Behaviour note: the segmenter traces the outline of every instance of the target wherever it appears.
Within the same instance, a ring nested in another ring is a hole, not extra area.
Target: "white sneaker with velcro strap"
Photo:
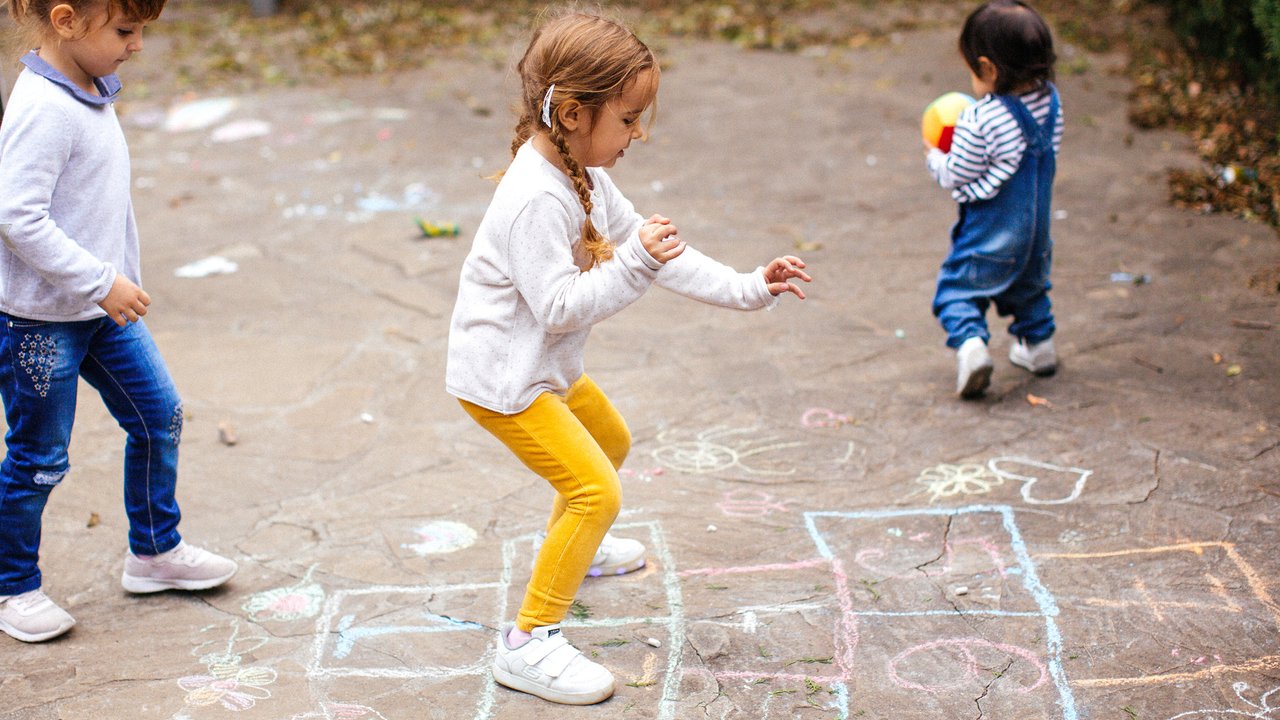
[[[501,685],[557,703],[573,705],[588,705],[603,701],[613,694],[615,686],[613,675],[603,666],[588,659],[565,639],[558,624],[539,627],[532,630],[532,639],[517,648],[509,647],[507,639],[510,626],[501,628],[493,670],[494,679]]]

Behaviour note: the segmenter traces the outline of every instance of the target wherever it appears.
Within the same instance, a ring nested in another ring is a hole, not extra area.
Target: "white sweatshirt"
[[[106,315],[96,303],[105,298],[119,272],[140,284],[139,240],[130,193],[130,163],[127,145],[112,104],[120,83],[114,75],[96,80],[101,96],[85,92],[32,52],[22,59],[27,66],[18,77],[0,127],[0,290],[0,311],[24,318],[47,321],[81,321]]]
[[[637,300],[652,283],[708,304],[744,310],[772,307],[778,301],[767,289],[762,267],[750,273],[740,273],[687,246],[682,255],[663,265],[651,257],[640,242],[638,232],[644,221],[601,168],[588,168],[592,181],[593,225],[616,246],[614,257],[583,272],[588,256],[579,244],[586,215],[569,178],[527,143],[519,151],[500,182],[461,270],[458,295],[451,322],[445,388],[454,396],[499,413],[512,414],[526,410],[543,391],[562,395],[583,373],[583,352],[591,327]]]

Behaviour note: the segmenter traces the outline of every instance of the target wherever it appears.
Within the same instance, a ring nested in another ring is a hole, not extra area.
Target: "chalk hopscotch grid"
[[[317,622],[312,654],[307,670],[308,678],[314,680],[342,678],[425,679],[443,680],[477,676],[484,682],[473,720],[487,720],[493,716],[497,687],[490,669],[496,651],[491,638],[487,642],[488,649],[477,662],[465,667],[425,666],[413,668],[366,668],[339,665],[326,661],[327,645],[334,640],[334,650],[351,644],[351,630],[344,627],[339,615],[345,600],[372,595],[404,595],[414,597],[429,597],[435,594],[470,591],[491,591],[496,593],[497,609],[494,628],[509,621],[507,601],[521,547],[533,544],[535,534],[527,534],[505,541],[503,545],[503,567],[499,582],[409,586],[389,585],[337,590],[327,600]],[[674,562],[657,521],[616,523],[614,530],[648,529],[650,551],[660,564],[669,615],[661,616],[573,620],[566,617],[565,628],[621,627],[631,625],[649,625],[666,628],[668,655],[658,718],[669,720],[675,716],[685,635],[682,597]],[[477,623],[440,618],[440,624],[432,626],[388,628],[385,633],[421,633],[480,632],[492,637],[491,629]],[[377,630],[363,630],[359,636],[384,634]]]
[[[820,557],[798,563],[677,571],[658,521],[618,524],[615,529],[647,528],[651,553],[659,561],[669,613],[665,615],[575,620],[566,619],[565,626],[586,628],[646,625],[665,628],[667,635],[667,659],[657,719],[672,720],[676,715],[684,670],[682,660],[686,629],[680,578],[686,576],[727,573],[737,574],[827,566],[836,583],[836,597],[841,617],[833,635],[838,672],[833,676],[747,671],[713,672],[720,679],[748,679],[766,677],[782,680],[816,679],[830,684],[834,697],[832,707],[840,718],[849,718],[849,683],[852,679],[857,617],[951,615],[955,611],[856,611],[843,565],[817,527],[817,519],[872,520],[924,515],[937,516],[988,513],[999,515],[1025,587],[1035,601],[1039,612],[1024,612],[975,609],[967,612],[1005,617],[1039,617],[1044,622],[1049,671],[1058,691],[1064,720],[1078,720],[1076,705],[1061,664],[1062,639],[1055,619],[1058,614],[1057,602],[1040,581],[1009,506],[976,505],[965,507],[848,512],[816,511],[804,513],[805,524]],[[495,652],[490,641],[483,657],[467,667],[363,668],[326,663],[326,646],[344,631],[336,621],[345,599],[378,594],[420,596],[461,591],[491,591],[497,593],[495,628],[508,621],[509,597],[521,548],[533,543],[533,533],[503,542],[503,569],[499,582],[446,585],[380,586],[335,591],[327,600],[317,623],[313,654],[307,671],[310,679],[324,679],[358,677],[404,679],[452,679],[474,675],[483,683],[473,719],[490,720],[495,712],[497,686],[489,670]],[[439,626],[394,629],[403,632],[482,632],[489,636],[491,630],[476,623],[443,620]]]
[[[1062,637],[1056,621],[1059,611],[1055,598],[1042,583],[1015,521],[1012,507],[1004,505],[974,505],[962,507],[841,512],[837,511],[813,511],[804,513],[805,525],[821,556],[831,563],[838,589],[842,611],[847,619],[862,616],[888,616],[915,617],[931,615],[953,615],[955,611],[854,611],[843,562],[835,554],[817,526],[818,518],[832,518],[846,520],[877,520],[918,516],[947,516],[989,513],[998,515],[1009,538],[1009,547],[1020,569],[1023,585],[1035,602],[1039,612],[1014,612],[995,610],[966,610],[966,613],[1008,617],[1040,617],[1044,623],[1048,670],[1058,691],[1063,720],[1077,720],[1078,713],[1074,696],[1069,686],[1062,664]],[[845,648],[846,656],[852,668],[851,648]],[[841,717],[848,717],[846,708]]]

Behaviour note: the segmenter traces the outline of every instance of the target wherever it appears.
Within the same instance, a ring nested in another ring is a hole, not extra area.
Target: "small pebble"
[[[960,586],[954,589],[955,594],[959,596],[967,595],[970,589],[966,586]]]
[[[360,415],[360,420],[365,423],[374,423],[374,418],[372,414],[366,412]]]
[[[661,647],[661,643],[658,639],[650,637],[645,640],[646,644],[647,644],[655,648]]]
[[[707,531],[710,532],[716,532],[718,528],[715,524],[711,524],[707,526]]]

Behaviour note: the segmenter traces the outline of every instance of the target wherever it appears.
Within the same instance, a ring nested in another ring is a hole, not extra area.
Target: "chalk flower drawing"
[[[277,678],[276,672],[269,668],[238,668],[229,676],[198,675],[185,677],[178,680],[179,686],[188,692],[185,701],[188,706],[206,706],[219,703],[226,709],[232,711],[241,711],[250,709],[260,700],[270,699],[271,694],[264,686],[274,683]]]
[[[653,451],[653,457],[664,466],[690,474],[705,474],[738,468],[750,474],[775,475],[791,475],[797,471],[797,467],[775,470],[761,468],[750,464],[761,457],[802,446],[804,442],[783,442],[775,437],[755,438],[747,437],[755,432],[756,428],[742,428],[736,429],[714,428],[697,434],[691,441],[685,434],[673,430],[665,431],[658,436],[657,441],[664,444]]]
[[[435,521],[414,529],[420,542],[409,544],[402,544],[402,547],[409,549],[422,556],[430,554],[446,554],[469,547],[475,542],[478,536],[475,530],[463,523],[451,521]]]
[[[288,621],[313,617],[318,614],[324,600],[325,594],[322,587],[309,581],[316,566],[313,565],[299,582],[291,586],[269,590],[251,596],[241,608],[255,621],[271,620]]]
[[[1274,688],[1264,694],[1260,695],[1256,703],[1245,696],[1245,692],[1251,688],[1246,682],[1235,682],[1232,687],[1236,695],[1246,705],[1253,709],[1252,711],[1228,709],[1218,710],[1196,710],[1184,712],[1173,716],[1168,720],[1176,720],[1184,718],[1194,718],[1198,720],[1226,720],[1230,718],[1253,718],[1263,720],[1270,720],[1274,718],[1280,718],[1280,705],[1272,705],[1273,696],[1280,691],[1280,687]]]
[[[1004,479],[981,464],[971,463],[967,464],[940,464],[923,470],[915,482],[924,486],[930,493],[930,503],[960,494],[968,495],[985,494],[995,487],[1003,484]]]
[[[232,634],[221,651],[206,653],[199,660],[208,668],[208,673],[180,678],[177,683],[187,694],[184,700],[188,706],[207,706],[217,704],[230,711],[242,711],[254,707],[258,701],[268,699],[272,696],[265,686],[274,683],[277,678],[276,670],[264,667],[242,667],[242,653],[252,652],[266,644],[269,640],[263,636],[241,639],[239,620],[231,622]],[[193,654],[198,654],[219,641],[207,641],[193,649]]]

